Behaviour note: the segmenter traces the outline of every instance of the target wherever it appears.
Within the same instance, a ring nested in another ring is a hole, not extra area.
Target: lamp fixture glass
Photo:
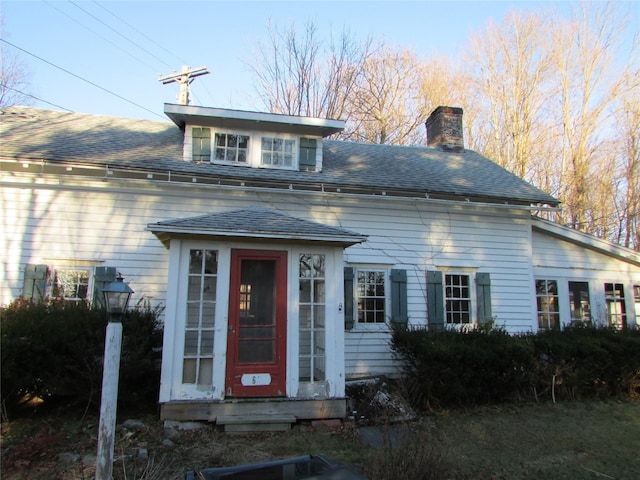
[[[115,281],[110,283],[102,289],[104,297],[105,306],[108,314],[111,316],[121,317],[127,309],[128,304],[132,293],[134,292],[123,280],[122,276],[119,274]]]

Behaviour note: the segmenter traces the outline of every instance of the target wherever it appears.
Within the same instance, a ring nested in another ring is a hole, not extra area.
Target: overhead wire
[[[171,65],[166,62],[148,50],[142,47],[135,42],[94,15],[73,1],[69,0],[69,4],[70,3],[98,22],[103,25],[110,30],[124,39],[128,42],[141,50],[150,56],[171,68]]]
[[[158,117],[164,119],[161,115],[98,84],[82,77],[47,60],[3,39],[0,39],[9,45],[80,80],[85,82],[135,106],[153,114]],[[153,71],[157,73],[157,70],[139,58],[80,22],[67,13],[46,0],[42,1],[77,24],[90,31],[107,43],[125,53],[136,61]],[[146,54],[165,65],[171,68],[170,64],[125,36],[115,28],[111,26],[73,1],[69,0],[70,3],[87,15],[141,50]],[[155,45],[176,58],[184,64],[187,63],[177,55],[171,52],[108,9],[94,0],[94,3]],[[70,111],[63,107],[28,94],[23,94],[34,98],[42,102]],[[201,85],[213,100],[213,97],[204,84]],[[201,103],[197,95],[192,91],[195,98]]]
[[[125,49],[116,44],[97,32],[81,22],[77,20],[67,13],[55,6],[55,4],[46,0],[41,0],[46,4],[71,20],[85,29],[89,31],[93,34],[97,36],[109,44],[113,46],[146,67],[153,71],[157,73],[155,68],[148,64]]]
[[[170,51],[134,26],[95,0],[93,0],[93,3],[137,33],[165,52],[174,57],[184,65],[188,65],[188,62],[176,54]],[[165,61],[123,35],[123,34],[78,5],[72,1],[69,2],[111,30],[116,33],[154,58],[170,68],[174,67]],[[206,86],[206,83],[199,83],[211,99],[213,100],[213,96]],[[191,92],[198,101],[198,102],[202,104],[197,94],[191,90]],[[177,70],[173,69],[174,73]]]
[[[95,0],[93,0],[93,3],[126,25],[140,35],[145,38],[156,46],[170,55],[174,57],[183,64],[187,64],[186,60],[183,59],[176,54],[170,51],[160,44],[154,40],[122,18]],[[171,66],[164,62],[166,66],[167,64],[171,69]]]
[[[61,109],[71,113],[75,113],[71,110],[51,102],[45,100],[33,95],[14,88],[2,83],[0,83],[0,87],[8,89],[18,93],[24,96],[32,98],[39,101],[47,104]]]
[[[116,93],[78,75],[55,64],[12,43],[5,39],[0,38],[1,41],[37,59],[74,77],[99,89],[122,100],[146,111],[164,120],[164,117],[153,111]]]

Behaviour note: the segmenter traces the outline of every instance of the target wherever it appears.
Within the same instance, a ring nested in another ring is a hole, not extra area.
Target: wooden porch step
[[[346,417],[346,400],[344,398],[319,400],[307,399],[283,399],[204,401],[175,401],[161,404],[161,420],[188,421],[203,421],[216,422],[219,417],[244,416],[277,416],[294,417],[301,420],[319,420],[341,418]]]
[[[263,432],[286,431],[290,430],[292,424],[296,422],[296,417],[292,415],[219,415],[216,419],[216,424],[225,426],[225,433],[244,433]]]

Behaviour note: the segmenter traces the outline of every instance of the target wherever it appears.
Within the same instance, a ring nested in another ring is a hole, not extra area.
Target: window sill
[[[352,329],[345,332],[360,333],[390,333],[392,330],[389,324],[387,323],[372,324],[368,324],[356,323]]]

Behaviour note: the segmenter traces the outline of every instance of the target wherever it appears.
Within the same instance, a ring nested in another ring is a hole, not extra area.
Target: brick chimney
[[[439,106],[434,110],[426,121],[427,137],[427,143],[429,147],[439,148],[445,151],[461,152],[464,150],[463,127],[462,121],[463,113],[463,109],[456,107]]]

